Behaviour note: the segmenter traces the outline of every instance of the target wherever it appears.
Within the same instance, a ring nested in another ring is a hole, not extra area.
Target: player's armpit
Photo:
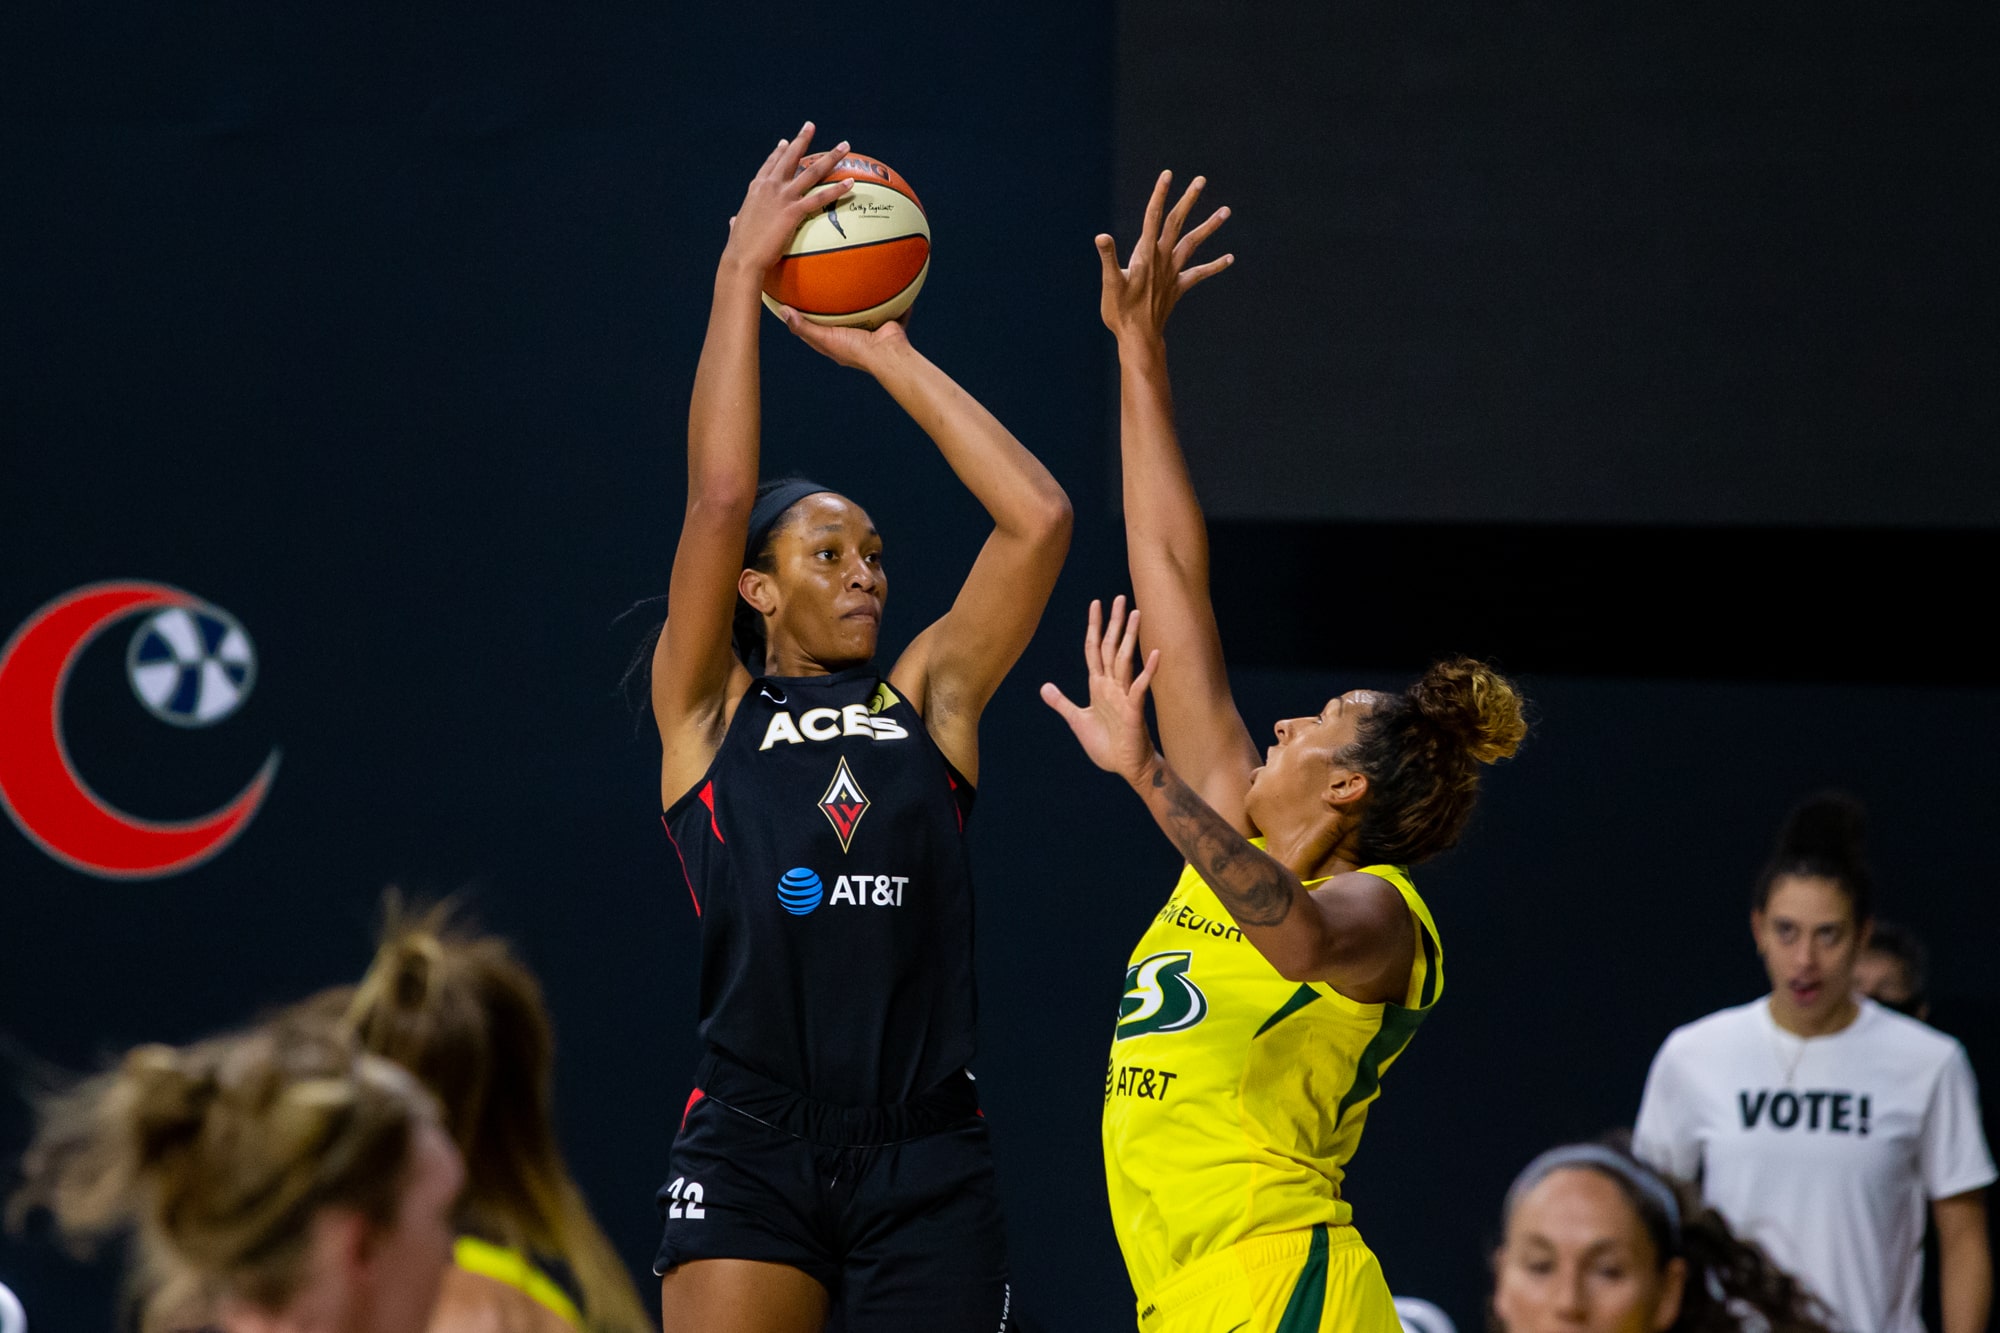
[[[1406,996],[1421,924],[1395,887],[1374,875],[1350,871],[1310,890],[1309,897],[1324,923],[1326,932],[1320,966],[1315,975],[1301,979],[1324,982],[1359,1003],[1399,1002]]]

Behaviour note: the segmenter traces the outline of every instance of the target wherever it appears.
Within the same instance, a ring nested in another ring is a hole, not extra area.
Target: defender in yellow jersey
[[[1106,1076],[1103,1134],[1113,1221],[1137,1291],[1151,1291],[1192,1261],[1249,1237],[1349,1224],[1353,1212],[1339,1189],[1384,1072],[1402,1051],[1442,988],[1441,953],[1429,911],[1399,868],[1380,864],[1362,869],[1394,886],[1420,924],[1423,941],[1401,1003],[1360,1004],[1325,983],[1287,982],[1249,942],[1192,865],[1133,952]]]
[[[1140,611],[1092,604],[1085,646],[1091,697],[1081,708],[1050,684],[1042,690],[1097,765],[1128,780],[1189,866],[1131,955],[1106,1078],[1103,1132],[1110,1201],[1144,1333],[1397,1333],[1399,1326],[1382,1270],[1354,1228],[1344,1180],[1383,1077],[1442,990],[1442,951],[1435,922],[1403,869],[1453,844],[1471,815],[1481,765],[1512,753],[1525,733],[1519,696],[1503,677],[1470,658],[1439,663],[1404,692],[1348,691],[1312,715],[1280,721],[1263,763],[1232,697],[1207,584],[1207,536],[1173,430],[1162,328],[1180,294],[1228,265],[1230,256],[1189,268],[1193,251],[1227,216],[1223,209],[1182,235],[1201,179],[1169,211],[1165,174],[1155,187],[1138,244],[1121,268],[1110,236],[1097,238],[1103,266],[1101,315],[1119,339],[1127,554]],[[1324,599],[1300,610],[1364,637],[1378,551],[1365,537],[1328,544]],[[1143,710],[1151,692],[1165,757],[1154,750]]]

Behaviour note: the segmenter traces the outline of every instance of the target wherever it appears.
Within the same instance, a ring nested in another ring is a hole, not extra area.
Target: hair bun
[[[124,1058],[121,1073],[129,1098],[127,1107],[132,1138],[141,1160],[152,1160],[198,1138],[219,1091],[214,1072],[172,1047],[156,1044],[137,1047]]]
[[[1413,707],[1430,724],[1449,735],[1473,761],[1484,764],[1512,756],[1528,732],[1521,695],[1511,682],[1486,664],[1471,658],[1460,657],[1435,663],[1407,693]]]
[[[406,1009],[421,1009],[427,1004],[445,960],[444,946],[426,922],[408,924],[384,945],[390,992],[397,1006]]]
[[[1862,860],[1866,820],[1864,808],[1855,798],[1839,792],[1823,792],[1807,798],[1794,807],[1780,832],[1778,852],[1781,857],[1800,860],[1824,861],[1843,866],[1854,866]]]
[[[348,1000],[347,1024],[367,1040],[395,1015],[420,1014],[430,1005],[448,964],[446,940],[451,918],[450,904],[438,904],[426,910],[414,910],[405,903],[400,892],[392,887],[384,896],[385,923],[376,953],[364,978]]]

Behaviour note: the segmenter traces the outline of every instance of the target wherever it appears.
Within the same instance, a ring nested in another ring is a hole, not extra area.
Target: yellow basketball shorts
[[[1138,1326],[1142,1333],[1400,1333],[1401,1326],[1378,1261],[1353,1227],[1321,1224],[1309,1229],[1250,1239],[1187,1266],[1140,1302]]]

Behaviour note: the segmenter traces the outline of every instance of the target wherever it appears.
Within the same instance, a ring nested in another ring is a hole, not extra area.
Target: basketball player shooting
[[[835,1309],[847,1333],[1007,1328],[1012,1297],[986,1127],[965,1066],[974,1051],[971,879],[964,833],[978,771],[980,715],[1034,632],[1067,550],[1071,509],[1055,479],[988,410],[912,347],[901,322],[829,329],[780,310],[789,329],[838,362],[868,372],[925,431],[994,524],[954,603],[883,672],[874,662],[888,587],[883,537],[861,505],[828,487],[797,479],[760,484],[759,294],[803,220],[849,188],[822,184],[848,145],[799,167],[814,131],[810,123],[771,152],[740,205],[720,265],[689,415],[687,506],[672,570],[667,620],[651,659],[651,704],[663,746],[660,786],[666,825],[701,919],[700,1062],[659,1200],[665,1226],[658,1258],[665,1332],[816,1333]]]

